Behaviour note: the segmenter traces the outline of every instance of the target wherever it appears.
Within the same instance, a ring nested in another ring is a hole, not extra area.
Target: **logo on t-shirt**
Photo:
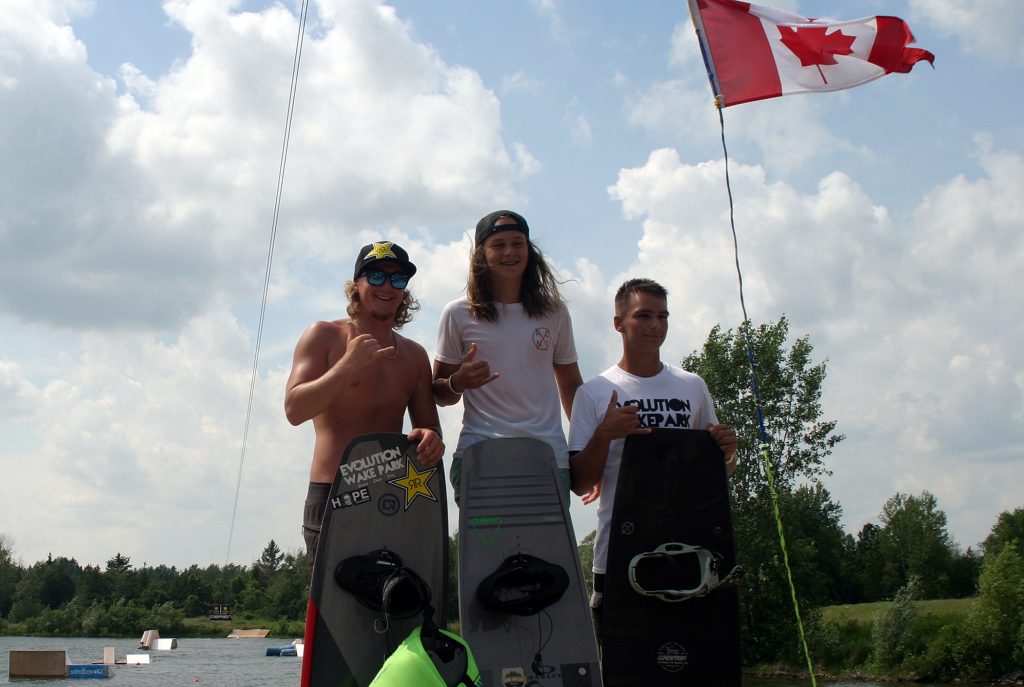
[[[549,328],[545,327],[539,327],[534,330],[532,338],[535,347],[540,350],[548,350],[551,344],[551,333]]]
[[[616,404],[620,407],[627,405],[632,405],[638,407],[638,417],[642,426],[650,428],[690,428],[691,412],[691,406],[690,401],[676,398],[668,399],[645,398],[641,399],[632,399]]]

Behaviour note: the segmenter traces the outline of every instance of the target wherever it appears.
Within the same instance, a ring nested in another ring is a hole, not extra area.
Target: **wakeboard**
[[[740,621],[737,581],[742,574],[736,564],[724,455],[706,430],[654,430],[650,434],[631,436],[625,442],[612,515],[603,604],[602,668],[606,687],[664,686],[735,687],[741,686]]]
[[[447,504],[442,466],[425,467],[416,460],[416,447],[403,434],[382,434],[357,436],[347,447],[332,485],[315,556],[305,629],[301,687],[365,687],[371,683],[390,653],[423,621],[422,613],[399,619],[364,604],[351,587],[375,576],[379,581],[381,566],[411,569],[428,586],[437,625],[445,627],[444,613],[448,574]]]
[[[472,649],[485,687],[601,687],[597,650],[585,584],[566,500],[563,494],[552,449],[545,442],[527,438],[490,439],[470,446],[462,456],[459,526],[459,605],[462,636]]]

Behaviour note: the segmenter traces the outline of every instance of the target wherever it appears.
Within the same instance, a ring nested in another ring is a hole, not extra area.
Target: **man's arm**
[[[720,448],[724,452],[727,475],[731,476],[735,470],[736,466],[736,451],[738,447],[738,440],[735,431],[729,426],[722,424],[708,424],[706,428],[711,434]]]
[[[390,353],[392,348],[382,349],[377,341],[369,335],[361,334],[348,341],[344,353],[334,365],[328,368],[328,358],[332,342],[337,340],[336,326],[326,322],[317,322],[310,326],[300,339],[293,354],[293,365],[286,387],[284,404],[286,417],[292,425],[296,426],[323,413],[336,398],[351,377],[375,362],[377,358]]]
[[[444,406],[453,405],[461,399],[462,393],[468,389],[478,388],[493,381],[501,376],[500,372],[491,373],[488,361],[475,361],[477,349],[476,343],[471,343],[469,351],[459,364],[444,362],[434,359],[432,391],[438,405]]]
[[[583,383],[579,367],[577,362],[562,364],[554,364],[553,367],[561,403],[567,418],[571,419],[571,412],[574,399],[577,390]]]
[[[433,368],[432,393],[437,405],[444,406],[455,405],[461,398],[461,392],[465,390],[455,386],[458,392],[454,391],[452,377],[461,366],[453,363],[444,363],[435,359]]]
[[[571,480],[571,489],[576,494],[582,496],[588,493],[601,480],[611,441],[636,434],[647,434],[651,432],[651,428],[641,427],[637,407],[633,405],[617,406],[617,392],[613,391],[604,416],[583,450],[571,456],[570,460]]]
[[[417,458],[425,465],[434,465],[440,462],[445,448],[441,435],[441,430],[433,393],[431,387],[432,383],[430,367],[425,350],[417,367],[417,382],[409,402],[408,409],[413,430],[408,435],[409,441],[417,441]]]

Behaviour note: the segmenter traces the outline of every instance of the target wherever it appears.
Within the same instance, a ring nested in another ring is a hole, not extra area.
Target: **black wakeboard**
[[[741,686],[740,623],[735,547],[733,539],[727,479],[723,454],[707,430],[655,430],[651,434],[631,436],[626,440],[619,474],[611,524],[603,606],[602,668],[606,687],[666,686],[729,687]]]

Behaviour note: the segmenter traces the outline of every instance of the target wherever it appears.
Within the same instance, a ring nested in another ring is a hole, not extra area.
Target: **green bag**
[[[470,648],[460,637],[448,631],[439,629],[424,636],[421,632],[423,628],[417,626],[387,659],[369,687],[482,687],[482,680]]]

